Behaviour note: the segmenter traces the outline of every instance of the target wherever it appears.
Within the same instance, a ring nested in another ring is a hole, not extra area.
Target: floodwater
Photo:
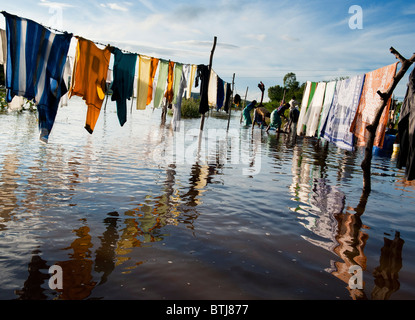
[[[102,112],[92,136],[84,128],[86,108],[82,100],[74,97],[67,107],[60,108],[48,145],[39,141],[36,113],[0,113],[0,299],[331,299],[415,299],[415,184],[405,183],[403,170],[396,169],[392,157],[374,156],[372,190],[368,198],[362,197],[361,151],[347,152],[311,138],[293,138],[287,135],[269,135],[257,128],[253,130],[240,127],[240,112],[233,112],[227,134],[227,118],[207,116],[203,133],[199,136],[199,119],[183,120],[180,132],[172,132],[168,115],[166,127],[160,125],[160,110],[133,111],[124,127],[119,126],[114,103],[110,101]],[[62,289],[56,288],[49,272],[53,265],[62,269]],[[362,289],[357,282],[349,283],[352,277],[349,268],[356,265],[361,268]]]

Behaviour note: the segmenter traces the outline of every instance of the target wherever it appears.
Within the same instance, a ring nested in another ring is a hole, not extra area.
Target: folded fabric
[[[60,99],[68,90],[62,78],[63,71],[72,36],[70,33],[56,34],[50,31],[36,22],[3,12],[6,19],[7,62],[6,83],[7,92],[6,99],[8,103],[12,102],[14,96],[24,97],[35,102],[39,116],[39,126],[41,133],[40,140],[47,142],[55,120]]]
[[[169,62],[166,60],[160,60],[159,71],[154,100],[154,108],[158,108],[161,105],[164,92],[165,92],[167,81]]]
[[[337,82],[332,104],[321,133],[321,137],[333,143],[338,147],[345,150],[352,151],[354,147],[353,135],[350,131],[350,127],[355,115],[359,103],[365,75],[358,75],[348,79],[342,80]]]
[[[383,67],[368,73],[365,76],[365,82],[363,87],[359,105],[354,119],[351,126],[350,130],[354,133],[357,138],[357,146],[365,146],[370,132],[365,128],[372,123],[379,108],[382,101],[381,98],[377,93],[378,89],[382,92],[386,90],[391,84],[396,73],[397,63],[395,63],[388,66]],[[391,99],[389,99],[381,117],[377,130],[374,143],[375,146],[382,148],[389,115],[389,110],[391,102]]]
[[[88,107],[87,111],[85,129],[92,134],[99,116],[103,101],[105,97],[106,87],[106,82],[111,54],[111,48],[108,46],[103,49],[99,49],[94,43],[89,40],[78,37],[78,39],[71,86],[69,92],[69,98],[76,95],[82,97]]]
[[[123,53],[119,48],[113,48],[114,59],[113,76],[113,81],[111,87],[113,93],[111,99],[112,101],[116,101],[117,110],[117,114],[119,121],[120,125],[123,126],[127,119],[127,104],[126,100],[131,98],[133,96],[134,90],[133,86],[134,82],[135,71],[137,59],[137,55],[130,53]]]

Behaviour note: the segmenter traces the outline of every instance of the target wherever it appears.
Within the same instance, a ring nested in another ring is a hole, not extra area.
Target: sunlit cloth
[[[369,131],[365,128],[372,123],[379,108],[382,102],[381,98],[377,92],[379,89],[382,93],[390,86],[396,73],[397,63],[395,63],[375,70],[366,74],[365,80],[359,105],[353,122],[350,129],[358,139],[357,146],[365,146],[369,136]],[[389,116],[389,110],[391,102],[390,98],[381,116],[374,141],[374,145],[381,148],[383,145],[385,134]]]
[[[180,129],[181,111],[181,106],[185,88],[187,87],[187,83],[190,69],[190,65],[183,65],[181,69],[182,69],[182,74],[180,75],[175,73],[175,77],[177,76],[180,80],[180,82],[175,86],[178,86],[177,92],[175,98],[174,97],[173,110],[173,115],[172,122],[173,130],[175,131],[179,131]],[[177,65],[176,63],[176,67],[177,69]],[[176,79],[175,82],[176,84]],[[176,92],[176,87],[175,90]]]
[[[186,98],[189,99],[191,98],[191,92],[193,84],[195,80],[195,76],[197,68],[197,65],[192,64],[191,67],[190,74],[187,83],[187,93]]]
[[[160,60],[159,67],[159,71],[154,100],[154,108],[156,108],[160,107],[161,103],[162,103],[163,95],[165,91],[167,83],[168,70],[169,66],[169,62],[166,60]]]
[[[333,99],[337,81],[332,81],[326,84],[326,86],[324,100],[320,116],[320,119],[318,129],[318,133],[317,135],[319,139],[320,137],[322,128],[327,118]]]
[[[352,151],[354,147],[353,135],[350,131],[350,127],[353,120],[354,119],[361,95],[365,75],[357,75],[352,78],[343,80],[337,82],[333,101],[325,123],[322,129],[321,137],[333,143],[338,147],[345,150]]]
[[[400,118],[398,124],[398,133],[400,142],[400,149],[397,161],[397,167],[400,168],[405,167],[405,176],[406,180],[410,181],[415,179],[415,67],[409,77],[409,81],[404,101],[403,102],[400,113]]]
[[[103,101],[105,97],[106,85],[106,80],[108,73],[109,64],[111,56],[111,50],[109,46],[105,47],[104,49],[100,49],[91,41],[78,37],[78,41],[77,45],[71,85],[69,92],[69,98],[75,95],[83,98],[88,106],[85,128],[88,132],[92,134],[99,116]]]
[[[3,12],[6,19],[7,59],[6,86],[7,90],[6,101],[10,103],[14,96],[24,97],[35,102],[39,116],[40,140],[47,142],[55,120],[60,99],[68,90],[62,78],[63,70],[66,60],[72,35],[68,33],[60,34],[55,34],[39,24],[31,20],[22,18]]]
[[[216,106],[217,94],[217,74],[215,73],[213,69],[212,69],[210,73],[209,85],[208,90],[208,102],[210,106]]]
[[[225,84],[223,80],[218,76],[217,79],[217,101],[216,108],[218,112],[223,106],[224,102],[224,100],[225,96],[224,91],[225,90],[224,85]]]
[[[137,59],[137,55],[130,53],[123,53],[118,47],[113,49],[114,58],[113,77],[113,81],[111,86],[112,94],[111,100],[116,102],[117,110],[117,114],[119,121],[120,125],[123,126],[127,119],[127,98],[128,100],[134,95],[134,81],[135,71]]]
[[[148,96],[149,84],[151,64],[151,57],[148,57],[140,55],[139,58],[139,65],[137,89],[137,94],[136,109],[141,110],[146,109]]]
[[[148,91],[147,100],[147,104],[148,106],[151,102],[153,98],[153,92],[154,80],[156,73],[159,61],[159,59],[157,58],[153,58],[152,56],[150,66]]]
[[[319,82],[316,89],[312,100],[308,109],[308,120],[306,124],[306,136],[315,136],[318,127],[320,116],[321,110],[323,105],[326,86],[326,82]]]
[[[171,61],[169,61],[168,68],[167,84],[167,88],[165,94],[166,101],[169,105],[170,104],[173,102],[174,94],[173,90],[174,78],[174,72],[175,62]]]
[[[4,75],[6,75],[6,71],[7,51],[7,42],[6,31],[2,29],[0,29],[0,64],[2,64],[4,68]]]
[[[181,63],[176,63],[175,65],[173,79],[173,96],[172,103],[175,104],[177,100],[177,98],[178,92],[181,86],[181,82],[183,70],[183,64]]]
[[[303,96],[301,105],[300,114],[297,125],[297,135],[301,135],[305,132],[304,127],[307,122],[307,116],[306,118],[308,107],[314,95],[315,90],[316,86],[317,83],[309,81],[307,81],[305,90]]]

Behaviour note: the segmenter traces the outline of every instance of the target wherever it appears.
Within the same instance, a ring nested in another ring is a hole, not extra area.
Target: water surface
[[[102,112],[92,136],[84,128],[86,108],[81,99],[73,97],[68,107],[60,108],[48,145],[39,141],[36,113],[0,113],[0,299],[345,299],[415,299],[415,235],[413,225],[415,184],[405,182],[403,170],[396,169],[392,157],[373,157],[373,189],[368,198],[361,198],[362,176],[360,165],[363,155],[362,150],[347,152],[315,139],[272,134],[240,127],[240,113],[233,111],[228,134],[226,117],[206,117],[204,134],[199,138],[199,119],[184,120],[179,133],[171,131],[169,116],[165,127],[160,125],[160,110],[133,111],[123,127],[119,126],[114,103],[110,101]],[[60,265],[63,271],[63,290],[49,288],[49,267]],[[363,270],[363,289],[351,289],[349,267],[358,264]]]

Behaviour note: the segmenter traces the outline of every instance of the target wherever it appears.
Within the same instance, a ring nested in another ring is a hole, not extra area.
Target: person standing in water
[[[244,108],[242,112],[243,114],[243,122],[244,126],[248,126],[252,125],[252,121],[251,116],[250,114],[252,110],[256,108],[257,101],[255,100],[254,100]]]

